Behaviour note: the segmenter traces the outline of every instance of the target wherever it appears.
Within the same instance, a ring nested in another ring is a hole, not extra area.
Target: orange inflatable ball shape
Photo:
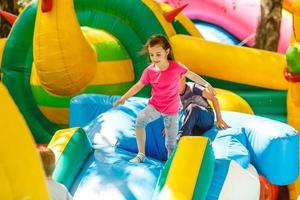
[[[260,183],[260,200],[278,200],[279,188],[279,186],[271,184],[265,177],[260,175],[259,177]]]

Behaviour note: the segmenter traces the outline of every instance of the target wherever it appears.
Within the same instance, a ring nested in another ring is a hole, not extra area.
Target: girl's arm
[[[117,100],[113,103],[113,107],[115,107],[119,105],[120,104],[124,104],[126,99],[128,99],[128,98],[133,96],[141,90],[144,86],[145,85],[140,82],[142,81],[139,81],[129,89],[121,98]]]
[[[215,109],[216,115],[216,124],[218,128],[224,129],[228,128],[228,125],[223,120],[221,115],[220,108],[218,100],[215,95],[212,95],[210,91],[208,89],[204,89],[202,94],[203,96],[204,97],[209,100],[212,101],[214,109]]]
[[[200,76],[197,74],[193,72],[188,70],[186,74],[184,76],[197,83],[204,86],[206,88],[212,93],[210,94],[216,95],[216,92],[214,88],[206,81]]]

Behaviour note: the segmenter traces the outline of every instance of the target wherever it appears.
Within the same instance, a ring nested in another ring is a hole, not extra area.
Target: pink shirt
[[[153,106],[160,112],[164,114],[175,114],[179,111],[181,104],[180,105],[179,86],[179,80],[181,75],[187,73],[188,69],[184,66],[173,61],[169,61],[169,65],[167,69],[163,71],[159,70],[155,68],[154,64],[149,65],[144,71],[142,75],[140,80],[142,84],[146,85],[147,84],[151,84],[152,88],[151,93],[151,97],[148,103]]]

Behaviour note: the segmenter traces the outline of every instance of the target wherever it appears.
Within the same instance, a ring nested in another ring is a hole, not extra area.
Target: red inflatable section
[[[259,176],[260,184],[260,200],[278,200],[279,190],[280,187],[276,185],[271,184],[265,177],[261,176]]]

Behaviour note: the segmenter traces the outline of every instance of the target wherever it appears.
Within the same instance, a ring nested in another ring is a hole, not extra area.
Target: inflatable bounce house
[[[35,0],[16,17],[0,12],[14,24],[8,37],[0,40],[1,79],[0,86],[0,124],[1,128],[0,151],[0,199],[24,199],[43,200],[50,199],[40,161],[35,144],[46,144],[55,152],[57,161],[53,178],[67,187],[76,200],[85,199],[181,199],[216,199],[231,200],[278,199],[278,186],[288,186],[289,198],[295,200],[300,196],[299,163],[300,98],[300,0],[284,1],[284,7],[278,53],[251,48],[260,12],[260,0],[168,0],[164,1],[144,0]],[[161,132],[163,128],[162,118],[157,120],[147,126],[146,151],[147,157],[144,163],[136,164],[127,162],[137,151],[134,123],[138,112],[146,106],[151,88],[146,88],[117,108],[112,108],[112,104],[139,79],[144,69],[148,64],[147,57],[139,54],[143,45],[152,34],[163,34],[170,40],[175,58],[206,79],[216,88],[224,120],[231,126],[223,131],[214,127],[202,136],[183,137],[168,160]],[[220,37],[231,38],[225,44]],[[210,36],[215,34],[214,39],[220,41],[211,41]]]

